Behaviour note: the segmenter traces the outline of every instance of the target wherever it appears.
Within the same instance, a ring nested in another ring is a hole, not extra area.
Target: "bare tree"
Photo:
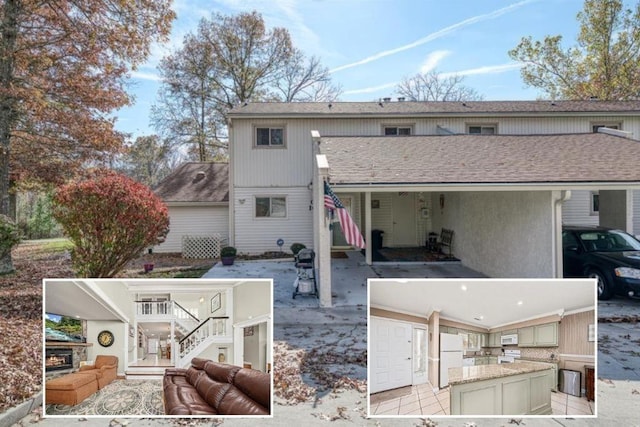
[[[342,91],[340,87],[332,84],[330,74],[328,68],[322,66],[319,58],[314,56],[307,59],[301,51],[296,49],[291,57],[283,67],[281,78],[275,82],[275,95],[276,99],[286,102],[298,101],[309,102],[328,102],[337,100]]]
[[[435,71],[431,71],[427,73],[419,73],[412,77],[406,78],[395,88],[398,94],[404,97],[409,101],[478,101],[483,99],[483,96],[479,94],[476,90],[463,84],[464,77],[459,75],[448,76],[444,77]]]

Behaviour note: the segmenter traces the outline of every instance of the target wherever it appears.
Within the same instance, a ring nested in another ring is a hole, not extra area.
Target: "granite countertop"
[[[531,363],[525,361],[518,363],[494,364],[454,368],[449,368],[449,385],[455,385],[498,378],[521,374],[546,370],[551,368],[551,366],[538,363]]]
[[[538,362],[551,363],[558,364],[559,362],[558,358],[550,359],[552,358],[528,358],[524,357],[523,359],[521,356],[520,360],[527,361]]]

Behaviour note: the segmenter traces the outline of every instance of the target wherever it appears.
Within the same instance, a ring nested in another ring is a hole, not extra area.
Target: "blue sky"
[[[288,29],[295,45],[309,55],[316,55],[332,72],[333,81],[343,87],[342,101],[370,101],[385,97],[395,97],[394,86],[405,77],[434,69],[440,72],[466,75],[465,84],[474,88],[488,100],[512,100],[535,99],[539,92],[535,89],[525,87],[520,77],[519,65],[511,61],[507,52],[525,36],[541,39],[546,35],[562,34],[565,46],[574,45],[578,29],[576,15],[583,7],[583,0],[295,0],[178,0],[173,4],[178,17],[173,26],[171,41],[166,45],[154,47],[152,57],[132,75],[129,92],[135,96],[135,105],[118,111],[117,129],[137,136],[154,132],[149,126],[149,110],[156,99],[159,82],[156,66],[162,57],[180,45],[184,35],[195,30],[199,20],[215,11],[227,14],[256,10],[261,13],[269,27],[280,26]]]

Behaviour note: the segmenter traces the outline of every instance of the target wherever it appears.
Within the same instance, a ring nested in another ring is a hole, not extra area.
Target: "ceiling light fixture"
[[[204,297],[200,297],[199,300],[200,303],[202,304],[204,301]]]
[[[467,290],[467,286],[463,284],[462,286],[461,284],[461,288],[464,292],[465,291]]]
[[[523,301],[518,301],[517,304],[518,305],[520,306],[523,305]]]

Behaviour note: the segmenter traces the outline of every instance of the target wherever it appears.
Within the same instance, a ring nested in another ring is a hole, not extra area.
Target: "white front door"
[[[425,384],[428,380],[427,368],[428,362],[428,336],[427,329],[413,326],[413,384]]]
[[[370,332],[371,343],[370,348],[371,352],[370,361],[370,393],[406,386],[412,384],[412,326],[406,323],[379,318],[371,317]]]
[[[393,192],[392,195],[393,234],[392,235],[392,245],[396,247],[409,246],[417,246],[416,231],[416,217],[415,194],[403,192],[401,193]]]

